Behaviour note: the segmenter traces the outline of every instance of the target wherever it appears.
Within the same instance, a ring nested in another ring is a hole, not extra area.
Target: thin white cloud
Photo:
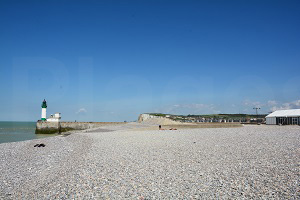
[[[87,110],[85,108],[81,108],[75,113],[78,114],[82,114],[87,113]]]
[[[245,102],[244,100],[242,104],[245,106],[251,106],[258,107],[262,107],[263,105],[261,102],[257,101],[245,100]]]
[[[300,100],[295,101],[293,102],[295,106],[300,107]]]
[[[267,113],[271,111],[287,109],[300,109],[300,100],[293,101],[289,102],[282,102],[274,100],[264,101],[265,102],[246,100],[239,104],[233,103],[235,104],[229,104],[227,108],[224,104],[222,108],[220,105],[212,104],[193,103],[189,104],[176,104],[165,106],[161,108],[155,109],[154,112],[162,113],[177,114],[187,115],[190,114],[209,114],[232,113],[255,113],[254,107],[261,108],[259,112],[262,113]]]
[[[165,107],[161,109],[157,109],[156,112],[168,113],[173,114],[216,114],[221,112],[216,108],[217,107],[213,104],[202,104],[192,103],[190,104],[178,104],[166,106]]]
[[[300,100],[297,100],[295,101],[283,103],[280,105],[273,106],[269,109],[272,111],[280,110],[293,109],[300,109]]]
[[[277,101],[273,100],[269,100],[267,103],[267,105],[272,106],[277,105],[279,103]]]
[[[271,112],[278,110],[295,109],[299,109],[300,107],[300,100],[293,101],[289,102],[281,102],[273,100],[270,100],[266,102],[260,103],[262,102],[256,101],[245,100],[242,104],[245,107],[259,107],[265,110],[266,111],[273,111]],[[245,113],[245,110],[244,111]]]

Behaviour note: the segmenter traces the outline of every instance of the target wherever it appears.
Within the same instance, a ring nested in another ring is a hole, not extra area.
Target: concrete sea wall
[[[60,133],[69,131],[74,130],[83,130],[87,129],[100,127],[105,125],[124,124],[124,122],[56,122],[42,121],[38,120],[36,124],[36,129],[35,133],[38,134],[49,134]]]
[[[58,122],[52,122],[42,121],[38,121],[36,125],[36,129],[35,133],[38,134],[48,134],[59,133],[60,131],[60,123]]]

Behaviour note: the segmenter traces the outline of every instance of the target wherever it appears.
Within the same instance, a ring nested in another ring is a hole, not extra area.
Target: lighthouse
[[[43,101],[41,106],[42,108],[41,120],[44,121],[46,121],[46,115],[47,103],[45,99],[43,100],[45,101]]]

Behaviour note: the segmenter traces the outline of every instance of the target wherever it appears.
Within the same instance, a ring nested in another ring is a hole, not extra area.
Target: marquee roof
[[[290,109],[288,110],[279,110],[275,111],[272,113],[266,116],[267,117],[299,117],[300,115],[300,109]]]

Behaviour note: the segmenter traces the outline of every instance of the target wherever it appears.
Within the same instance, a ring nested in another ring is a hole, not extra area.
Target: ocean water
[[[35,134],[36,122],[1,122],[0,120],[0,143],[14,142],[42,138],[52,136],[54,135],[47,135]]]

